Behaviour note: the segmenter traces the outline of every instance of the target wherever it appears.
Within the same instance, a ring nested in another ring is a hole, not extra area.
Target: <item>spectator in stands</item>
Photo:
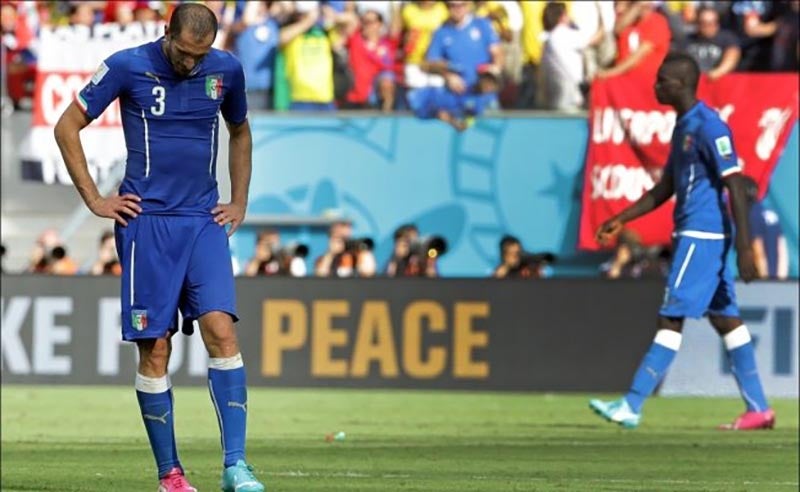
[[[274,229],[267,229],[258,233],[253,257],[248,262],[245,268],[244,275],[249,276],[274,275],[279,273],[280,265],[278,257],[278,253],[280,249],[280,235],[278,231]]]
[[[135,21],[141,23],[156,22],[162,19],[162,12],[164,8],[163,2],[159,1],[153,1],[141,0],[136,2],[133,12]]]
[[[450,125],[458,131],[464,131],[472,125],[477,117],[496,104],[497,92],[499,88],[499,80],[496,74],[491,69],[481,70],[477,85],[467,93],[458,93],[447,87],[431,87],[415,89],[408,92],[407,97],[408,105],[417,117],[423,119],[438,119]]]
[[[766,207],[758,197],[758,184],[751,178],[746,176],[746,191],[750,209],[749,219],[752,248],[759,277],[765,279],[784,279],[788,277],[789,264],[787,243],[780,224],[778,213]]]
[[[592,80],[599,69],[607,68],[613,64],[616,53],[616,45],[613,31],[616,17],[613,0],[576,1],[570,0],[566,3],[569,16],[577,30],[581,32],[583,38],[591,38],[601,27],[604,34],[598,43],[589,47],[584,50],[584,71],[583,78],[588,81]]]
[[[735,19],[735,23],[741,40],[742,55],[738,70],[748,72],[761,72],[768,71],[770,66],[773,38],[775,31],[775,21],[782,7],[782,2],[771,2],[755,0],[745,0],[743,1],[733,1],[732,6],[732,11]]]
[[[468,93],[478,82],[478,67],[486,66],[497,75],[501,75],[503,64],[503,55],[498,36],[487,19],[476,18],[470,11],[470,1],[448,1],[449,19],[434,34],[423,64],[423,70],[444,76],[447,88],[458,94]]]
[[[97,259],[92,265],[89,273],[93,275],[121,275],[122,271],[120,263],[117,254],[115,239],[113,231],[107,230],[101,234]]]
[[[36,76],[36,58],[31,46],[34,39],[34,33],[23,16],[19,14],[19,7],[16,3],[4,2],[0,6],[0,27],[2,31],[2,42],[4,59],[0,61],[3,65],[3,72],[5,72],[5,89],[15,108],[21,108],[24,104],[32,101]]]
[[[598,77],[605,78],[630,73],[654,78],[659,67],[669,50],[670,44],[670,31],[667,21],[663,15],[656,11],[652,1],[643,0],[639,1],[617,0],[615,4],[617,15],[614,31],[617,36],[617,59],[614,66],[597,72]]]
[[[695,33],[688,36],[686,45],[684,50],[696,60],[701,71],[713,80],[734,71],[738,65],[741,53],[736,36],[731,32],[721,29],[719,15],[716,9],[704,6],[697,10],[697,28]]]
[[[123,25],[127,25],[134,22],[134,10],[138,1],[121,0],[116,1],[110,1],[106,2],[103,19],[103,22],[108,23],[117,23]]]
[[[394,58],[396,42],[385,35],[384,17],[376,10],[366,10],[360,17],[352,16],[345,27],[346,45],[349,55],[349,63],[354,79],[353,88],[346,94],[346,108],[361,109],[371,107],[380,107],[383,112],[389,112],[394,108],[395,96]]]
[[[516,107],[520,109],[535,109],[540,107],[541,78],[539,68],[541,61],[543,48],[542,37],[544,32],[542,19],[545,2],[520,0],[519,4],[522,11],[523,18],[522,37],[522,69],[521,80]]]
[[[441,76],[423,71],[421,67],[434,32],[447,20],[449,14],[446,5],[440,1],[423,0],[407,2],[403,7],[401,13],[405,35],[403,43],[403,50],[405,57],[404,77],[406,86],[412,88],[443,85],[444,81]]]
[[[394,277],[403,276],[408,267],[408,263],[411,253],[411,244],[417,241],[420,233],[414,224],[403,224],[394,231],[393,238],[394,243],[392,255],[387,263],[385,270],[385,274],[389,277]]]
[[[297,6],[308,10],[295,12],[289,24],[280,29],[280,43],[283,67],[288,88],[290,103],[288,109],[295,111],[334,111],[333,47],[327,33],[318,23],[320,19],[320,9],[316,2],[303,2]],[[276,102],[281,99],[276,93]],[[280,88],[276,85],[276,91]]]
[[[780,72],[797,72],[800,64],[800,43],[798,30],[800,30],[800,0],[792,0],[788,5],[784,5],[783,12],[770,24],[769,28],[774,30],[774,37],[772,46],[770,70]]]
[[[386,275],[390,277],[438,277],[438,258],[446,252],[447,248],[446,240],[438,235],[420,239],[417,227],[412,224],[403,224],[394,231],[394,247],[392,255],[385,269]]]
[[[595,32],[589,34],[574,28],[566,10],[566,5],[562,2],[548,2],[543,12],[543,26],[547,33],[542,60],[543,75],[545,82],[545,108],[565,111],[574,111],[584,108],[586,87],[584,58],[585,50],[600,43],[605,35],[604,25],[600,23]]]
[[[71,2],[69,6],[69,25],[74,26],[79,26],[92,27],[95,23],[95,12],[91,2],[86,1],[84,2]]]
[[[78,273],[78,265],[67,253],[66,247],[62,245],[55,246],[50,253],[50,259],[49,266],[46,272],[47,273],[55,275],[74,275]]]
[[[668,274],[670,255],[668,249],[659,247],[645,248],[641,243],[639,236],[632,229],[625,229],[620,234],[614,256],[600,266],[602,276],[609,279],[651,277],[664,277]]]
[[[352,239],[352,223],[344,220],[332,224],[329,229],[329,243],[327,251],[315,260],[315,275],[325,277],[370,277],[376,274],[376,264],[372,249],[374,243],[369,239]]]
[[[271,15],[269,2],[260,1],[246,2],[241,20],[232,26],[232,31],[235,35],[234,48],[233,52],[238,57],[242,64],[246,80],[248,109],[255,110],[267,110],[273,108],[273,73],[278,46],[280,27],[276,18]]]
[[[53,229],[47,229],[40,234],[30,254],[27,272],[32,273],[48,273],[50,265],[50,252],[56,247],[61,245],[61,240],[57,231]]]
[[[545,278],[551,276],[550,266],[555,260],[555,256],[550,253],[543,253],[535,254],[526,252],[523,248],[520,240],[512,235],[506,235],[501,238],[499,245],[500,264],[495,269],[492,276],[496,278]]]
[[[502,2],[487,0],[476,0],[474,3],[474,12],[476,17],[487,19],[491,24],[499,39],[506,42],[511,41],[513,34],[512,30],[510,26],[509,17],[505,7]]]

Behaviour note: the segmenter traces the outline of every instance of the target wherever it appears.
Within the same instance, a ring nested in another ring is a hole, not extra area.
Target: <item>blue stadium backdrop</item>
[[[452,276],[488,276],[498,258],[497,243],[504,232],[519,236],[528,250],[553,252],[566,260],[555,272],[570,275],[595,275],[596,261],[582,262],[575,260],[582,174],[588,129],[586,118],[541,116],[481,119],[467,134],[458,134],[442,123],[405,117],[325,118],[257,115],[253,118],[254,160],[249,214],[267,213],[317,217],[333,210],[353,219],[355,235],[375,238],[378,261],[382,267],[391,252],[391,236],[394,228],[407,221],[417,223],[423,235],[442,234],[448,241],[451,250],[440,260],[441,273]],[[780,214],[789,245],[792,277],[798,276],[798,129],[797,124],[776,168],[766,203]],[[310,245],[309,264],[326,249],[325,228],[304,226],[284,230],[283,242],[297,241]],[[244,227],[231,243],[235,255],[243,263],[252,255],[257,227]],[[292,156],[290,160],[273,158],[277,155]]]

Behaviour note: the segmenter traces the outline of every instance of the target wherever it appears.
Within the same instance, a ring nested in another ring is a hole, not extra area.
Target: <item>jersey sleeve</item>
[[[128,68],[124,61],[124,55],[118,52],[102,62],[88,84],[77,94],[76,101],[85,114],[92,119],[98,118],[112,102],[120,96],[126,90],[125,83],[129,78],[126,73]]]
[[[738,161],[738,157],[734,149],[732,137],[729,127],[720,121],[709,121],[704,126],[699,135],[701,140],[700,145],[701,153],[709,166],[709,170],[714,172],[719,176],[723,178],[742,171]]]
[[[247,106],[245,90],[245,84],[243,68],[237,60],[231,72],[231,82],[229,87],[225,94],[224,99],[221,105],[221,111],[225,120],[233,125],[237,125],[243,122],[247,117]]]

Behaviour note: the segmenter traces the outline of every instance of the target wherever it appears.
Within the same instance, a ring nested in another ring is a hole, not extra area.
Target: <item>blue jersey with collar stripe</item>
[[[120,100],[121,117],[127,150],[127,163],[125,177],[120,187],[120,194],[132,193],[141,197],[142,214],[173,215],[208,215],[219,199],[216,177],[216,164],[220,111],[226,121],[234,125],[244,122],[247,117],[244,76],[241,64],[232,54],[212,48],[188,78],[176,75],[161,47],[163,37],[157,41],[117,52],[104,61],[89,83],[78,93],[77,102],[90,118],[95,119],[116,99]]]
[[[698,102],[678,120],[672,137],[670,154],[664,172],[672,175],[676,197],[674,212],[674,220],[675,230],[678,235],[690,235],[712,239],[719,239],[731,234],[732,228],[725,197],[723,178],[741,171],[733,144],[729,127],[722,121],[717,112],[702,102]]]

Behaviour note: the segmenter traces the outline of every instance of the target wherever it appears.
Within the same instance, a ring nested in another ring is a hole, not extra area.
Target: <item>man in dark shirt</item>
[[[716,79],[734,70],[739,62],[741,51],[736,36],[729,31],[720,28],[720,18],[717,10],[707,6],[702,6],[697,13],[697,30],[687,38],[685,50],[696,60],[702,72],[712,79]]]

